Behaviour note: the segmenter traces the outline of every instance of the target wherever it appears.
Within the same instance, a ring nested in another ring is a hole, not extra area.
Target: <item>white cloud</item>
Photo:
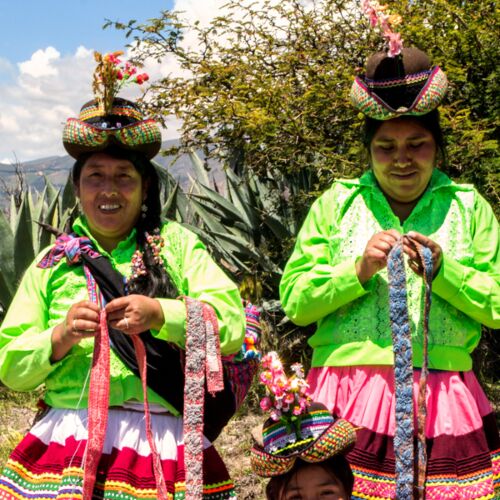
[[[93,50],[81,46],[72,54],[63,56],[55,49],[51,47],[35,52],[29,61],[20,63],[15,77],[0,83],[0,158],[13,158],[15,154],[21,162],[50,156],[67,154],[62,145],[61,137],[63,126],[67,118],[77,116],[82,104],[93,98],[91,83],[92,75],[95,65]],[[172,118],[172,125],[164,135],[165,140],[178,136],[178,124]],[[143,90],[136,86],[120,94],[131,99],[138,98]]]
[[[32,56],[30,60],[18,64],[21,75],[27,75],[35,78],[39,77],[57,75],[57,69],[56,64],[60,57],[60,53],[53,47],[49,46],[44,50],[41,49],[36,51]]]
[[[78,47],[74,54],[63,55],[54,47],[49,46],[35,51],[29,60],[18,63],[17,67],[7,60],[0,58],[0,71],[10,78],[0,78],[0,158],[9,159],[14,157],[14,152],[20,162],[49,156],[66,154],[62,144],[61,135],[64,123],[68,117],[77,116],[81,105],[92,98],[91,80],[94,67],[93,50],[82,46]],[[177,10],[183,11],[185,19],[191,22],[197,21],[206,26],[214,16],[222,13],[221,8],[226,0],[177,0],[173,7]],[[145,70],[153,79],[170,74],[177,74],[181,71],[174,58],[168,57],[160,65],[155,61],[146,61]],[[172,116],[168,122],[168,128],[163,134],[164,139],[178,138],[180,122]],[[134,99],[140,95],[142,89],[135,87],[122,92],[123,97]],[[188,46],[193,46],[198,42],[193,35],[187,33],[184,42]]]

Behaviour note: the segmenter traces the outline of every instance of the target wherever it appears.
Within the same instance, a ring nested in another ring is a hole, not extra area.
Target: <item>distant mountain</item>
[[[31,161],[22,162],[22,166],[28,186],[36,189],[40,192],[44,187],[44,175],[57,187],[62,187],[66,182],[70,171],[74,163],[74,159],[67,155],[65,156],[53,156]],[[179,182],[182,187],[190,186],[189,176],[194,177],[194,174],[190,159],[188,155],[182,155],[171,165],[175,157],[169,156],[159,156],[155,157],[155,161],[167,167],[169,171]],[[0,164],[0,176],[9,186],[16,182],[13,165]],[[216,164],[211,165],[212,170],[216,179],[220,180],[222,176],[220,167]],[[178,144],[178,140],[165,141],[162,145],[162,149],[169,148]],[[3,193],[1,193],[0,206],[5,206],[8,201]],[[203,157],[200,151],[198,156]]]

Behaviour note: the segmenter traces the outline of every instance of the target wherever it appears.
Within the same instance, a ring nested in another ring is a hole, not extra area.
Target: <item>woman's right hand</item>
[[[361,284],[365,283],[376,273],[387,266],[387,258],[392,248],[396,242],[401,236],[399,232],[394,229],[383,231],[375,234],[368,242],[361,258],[356,261],[356,273]]]
[[[74,345],[78,344],[83,338],[94,337],[99,330],[100,326],[99,319],[100,309],[98,305],[87,300],[76,303],[69,309],[64,322],[61,323],[54,328],[52,334],[52,352],[51,361],[54,362],[58,361],[64,357]]]

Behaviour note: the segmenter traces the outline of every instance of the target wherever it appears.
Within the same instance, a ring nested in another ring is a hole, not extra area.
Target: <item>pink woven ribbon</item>
[[[205,380],[209,392],[213,395],[224,388],[218,322],[213,308],[209,305],[188,297],[184,297],[187,310],[185,381],[184,394],[184,448],[186,479],[186,488],[185,499],[190,500],[201,500],[203,495],[203,439]],[[90,380],[88,410],[88,440],[84,463],[83,500],[91,500],[95,484],[98,466],[102,453],[107,427],[109,399],[110,359],[109,335],[105,309],[100,312],[100,330],[95,338],[93,360]],[[160,459],[152,433],[150,412],[147,394],[146,353],[143,341],[138,335],[131,336],[134,345],[143,389],[146,434],[153,458],[153,469],[159,500],[168,500],[168,494]]]
[[[82,496],[84,500],[91,500],[96,480],[97,469],[102,452],[107,429],[109,397],[110,356],[109,345],[109,336],[107,324],[106,311],[102,309],[100,315],[100,329],[95,336],[93,357],[90,381],[88,403],[88,437],[84,460],[84,475]]]

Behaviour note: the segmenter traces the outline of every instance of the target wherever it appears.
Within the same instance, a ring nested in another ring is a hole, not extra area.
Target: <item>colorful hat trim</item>
[[[141,121],[143,117],[141,112],[134,104],[123,99],[115,100],[108,115],[117,116],[123,116],[134,119],[136,121]],[[79,119],[83,121],[88,121],[95,118],[103,118],[102,110],[99,106],[97,101],[93,100],[83,105],[80,111]]]
[[[67,121],[63,131],[63,143],[65,148],[71,156],[76,158],[80,155],[86,153],[102,151],[113,141],[123,148],[138,151],[143,153],[149,158],[154,157],[158,152],[161,146],[161,132],[156,122],[151,119],[136,122],[120,128],[102,128],[85,122],[75,118],[70,118]]]
[[[356,77],[351,89],[350,97],[352,104],[364,114],[369,117],[378,120],[387,120],[401,116],[415,116],[427,114],[438,106],[443,99],[446,93],[448,85],[448,81],[446,76],[439,66],[435,67],[427,71],[407,75],[403,78],[382,80],[377,81]],[[399,87],[417,84],[428,79],[410,107],[402,107],[394,109],[375,94],[377,88]]]
[[[356,435],[355,428],[348,422],[342,419],[334,420],[330,413],[324,409],[311,414],[310,422],[314,422],[317,418],[331,421],[325,430],[318,436],[311,434],[304,439],[291,443],[282,450],[271,452],[264,447],[256,444],[251,450],[251,464],[255,473],[262,477],[271,477],[284,474],[291,470],[296,460],[301,459],[310,463],[315,463],[323,461],[346,450],[356,441]],[[270,426],[273,428],[280,425],[285,428],[283,424],[277,423]],[[272,435],[277,430],[270,430]]]

